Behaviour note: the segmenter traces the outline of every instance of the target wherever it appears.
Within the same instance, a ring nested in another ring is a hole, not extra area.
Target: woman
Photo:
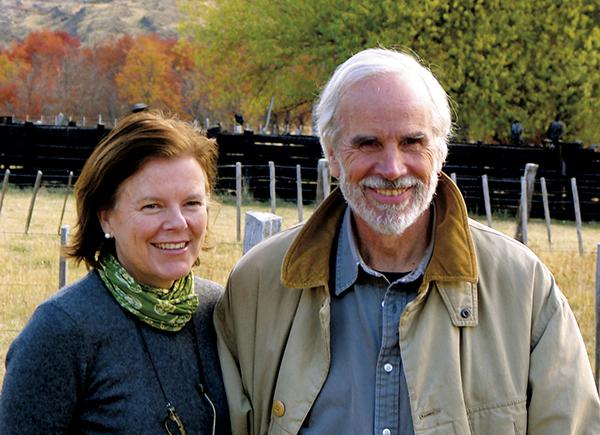
[[[111,433],[144,434],[192,434],[229,433],[228,418],[212,323],[212,308],[223,289],[215,283],[193,277],[191,269],[198,260],[207,227],[207,204],[216,173],[216,144],[197,134],[189,124],[147,111],[128,116],[99,144],[85,164],[77,183],[76,196],[78,213],[76,234],[67,254],[77,262],[83,261],[91,270],[83,279],[61,290],[38,308],[25,328],[12,344],[7,355],[7,368],[0,400],[0,433],[88,434]]]

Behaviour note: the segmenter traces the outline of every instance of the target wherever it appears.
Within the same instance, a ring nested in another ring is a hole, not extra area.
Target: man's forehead
[[[351,97],[359,93],[366,93],[373,98],[389,98],[390,93],[394,93],[397,98],[399,95],[408,100],[421,100],[424,102],[430,102],[430,94],[425,84],[421,78],[417,76],[405,74],[387,73],[364,77],[350,85],[342,97],[342,101],[349,96]]]

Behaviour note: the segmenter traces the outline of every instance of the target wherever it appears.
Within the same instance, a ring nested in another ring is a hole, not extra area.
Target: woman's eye
[[[198,200],[187,201],[187,205],[191,207],[200,207],[204,205],[203,201],[199,200]]]

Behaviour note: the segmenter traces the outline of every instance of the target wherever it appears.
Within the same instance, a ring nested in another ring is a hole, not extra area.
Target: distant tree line
[[[213,0],[177,0],[182,19],[180,37],[172,40],[150,35],[135,37],[127,36],[92,47],[82,47],[77,39],[63,32],[41,31],[0,50],[0,114],[35,117],[45,113],[119,117],[137,101],[176,112],[191,119],[233,122],[233,113],[240,113],[252,128],[265,123],[267,110],[273,100],[271,123],[310,126],[312,107],[322,85],[341,61],[363,48],[381,46],[411,51],[420,57],[439,78],[452,100],[455,113],[457,139],[510,142],[510,121],[517,120],[523,125],[525,142],[541,143],[550,122],[557,116],[566,124],[565,140],[595,143],[600,142],[600,29],[600,3],[596,0],[517,0],[495,1],[471,0]]]
[[[154,34],[150,34],[136,37],[126,36],[91,47],[81,45],[79,40],[65,32],[44,30],[31,33],[22,40],[13,42],[9,47],[0,48],[0,115],[37,120],[42,116],[63,114],[64,118],[85,116],[93,122],[100,115],[106,120],[122,116],[135,103],[142,102],[155,107],[182,114],[186,118],[205,116],[207,105],[204,79],[194,62],[192,46],[186,39],[166,39]]]

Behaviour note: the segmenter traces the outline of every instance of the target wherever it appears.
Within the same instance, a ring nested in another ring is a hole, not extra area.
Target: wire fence
[[[73,228],[75,212],[72,188],[68,182],[59,187],[43,185],[43,173],[35,189],[20,189],[12,187],[4,179],[0,195],[0,264],[4,277],[0,290],[0,348],[5,349],[34,308],[64,283],[71,283],[86,273],[85,267],[61,262],[60,252],[61,240],[60,229],[65,224]],[[210,224],[216,236],[213,250],[206,254],[197,271],[202,276],[224,284],[229,270],[242,254],[244,233],[242,226],[243,217],[248,210],[259,210],[283,215],[286,228],[309,217],[315,206],[333,187],[327,166],[322,164],[317,168],[280,167],[273,165],[262,165],[259,169],[265,172],[252,181],[263,183],[270,196],[267,201],[257,202],[244,186],[249,180],[243,176],[242,164],[228,166],[235,188],[222,190],[218,199],[210,207]],[[578,279],[583,280],[582,301],[573,298],[580,325],[596,322],[585,335],[590,358],[595,360],[595,373],[599,374],[600,324],[599,320],[600,278],[600,226],[594,223],[574,225],[549,220],[554,235],[551,244],[547,238],[548,221],[535,221],[529,235],[529,243],[534,251],[566,258],[577,257],[587,265],[596,264],[596,277]],[[510,235],[517,222],[515,215],[494,214],[494,206],[486,207],[487,216],[472,216]],[[284,201],[279,198],[277,187],[284,180],[279,175],[282,169],[297,170],[297,176],[284,179],[296,185],[296,202]],[[316,202],[305,204],[301,194],[306,188],[318,190]],[[527,184],[515,179],[514,184],[523,186],[520,205],[527,207]],[[317,182],[307,183],[301,177],[309,171],[318,171]],[[584,270],[568,270],[565,275],[588,274],[593,267],[585,266]],[[489,202],[494,203],[494,189],[488,189]],[[454,175],[460,188],[462,177]],[[495,181],[492,177],[486,181],[492,186]],[[68,238],[62,234],[62,244]],[[532,226],[526,219],[522,224]],[[557,280],[566,279],[557,275]],[[584,316],[592,320],[581,320]],[[486,186],[482,179],[482,189]],[[15,310],[15,306],[24,308]]]

